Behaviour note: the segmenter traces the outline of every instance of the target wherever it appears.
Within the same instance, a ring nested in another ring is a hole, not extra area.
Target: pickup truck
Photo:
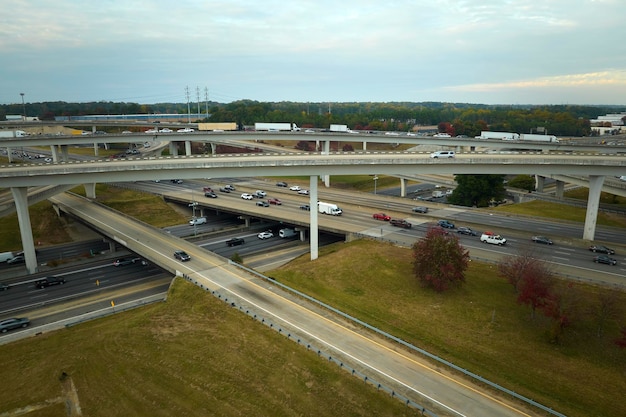
[[[412,224],[409,222],[403,219],[391,219],[390,222],[391,225],[398,227],[407,228],[407,229],[412,227]]]
[[[497,235],[491,232],[485,232],[480,236],[480,241],[484,243],[488,243],[498,245],[502,245],[506,244],[506,239],[499,235]]]

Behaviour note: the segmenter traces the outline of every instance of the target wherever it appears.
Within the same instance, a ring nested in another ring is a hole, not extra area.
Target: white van
[[[430,154],[430,158],[454,158],[455,156],[455,152],[453,151],[437,151]]]
[[[10,259],[14,258],[15,254],[14,256],[13,252],[3,252],[1,253],[0,254],[0,262],[6,262]]]
[[[189,221],[189,225],[196,225],[205,224],[207,223],[207,219],[204,217],[199,217],[197,218],[193,218]]]

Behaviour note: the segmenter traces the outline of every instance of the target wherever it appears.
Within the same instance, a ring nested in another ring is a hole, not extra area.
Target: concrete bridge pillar
[[[400,178],[401,197],[406,197],[406,186],[407,180],[404,178]]]
[[[169,151],[171,156],[178,156],[178,148],[176,142],[170,142],[169,145]]]
[[[544,189],[545,177],[537,175],[535,175],[535,188],[536,192],[542,193]]]
[[[565,182],[558,180],[557,179],[555,184],[556,186],[555,196],[559,199],[563,199],[564,195],[564,188]]]
[[[94,156],[99,156],[99,148],[98,143],[94,143]]]
[[[318,196],[318,187],[317,176],[310,176],[310,183],[309,187],[310,191],[309,197],[310,215],[310,231],[309,235],[311,260],[315,260],[319,257],[318,241],[319,243],[318,216],[319,214],[317,206]]]
[[[324,149],[323,149],[322,153],[328,155],[330,154],[330,140],[327,140],[323,142]],[[330,174],[329,176],[328,174],[323,176],[323,180],[325,187],[329,187],[330,185]]]
[[[90,199],[95,199],[96,197],[96,183],[85,183],[87,184],[83,184],[85,191],[86,197]]]
[[[601,176],[589,175],[589,194],[588,198],[586,216],[583,235],[583,239],[590,240],[594,240],[595,235],[595,231],[601,191],[605,177]]]
[[[186,156],[190,156],[192,155],[191,142],[192,141],[186,141],[184,142],[185,146],[185,154]]]
[[[214,155],[216,154],[216,147],[217,145],[215,143],[211,142],[210,144],[211,150],[211,154]]]
[[[367,142],[365,141],[363,141],[363,145],[362,147],[363,151],[366,151],[367,149]]]
[[[27,187],[13,187],[11,191],[15,202],[19,225],[26,266],[26,267],[30,275],[38,272],[36,255],[32,233],[32,228],[29,215],[28,206]]]
[[[56,145],[52,145],[50,146],[52,158],[54,163],[58,163],[59,161],[59,154],[58,149]]]
[[[68,162],[69,160],[69,156],[68,145],[60,145],[61,160],[64,162]]]

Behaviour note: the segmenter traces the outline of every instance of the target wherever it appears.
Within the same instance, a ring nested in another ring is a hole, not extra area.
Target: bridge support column
[[[362,147],[363,151],[366,151],[367,149],[367,142],[365,141],[363,141],[363,143]]]
[[[13,163],[13,149],[9,147],[7,147],[7,155],[8,161],[9,163]]]
[[[85,183],[87,184],[83,184],[85,191],[86,197],[90,199],[95,199],[96,197],[96,183]]]
[[[60,145],[61,159],[64,162],[68,162],[69,160],[69,156],[68,145]]]
[[[330,141],[328,140],[323,143],[324,148],[322,153],[328,155],[330,154]],[[325,187],[329,187],[330,185],[330,174],[329,176],[328,174],[323,176],[323,179]]]
[[[178,148],[176,142],[170,142],[169,145],[169,151],[171,156],[178,156]]]
[[[26,266],[29,273],[33,274],[37,272],[37,262],[36,255],[32,233],[32,229],[29,216],[28,205],[27,187],[19,187],[15,188],[10,188],[15,202],[19,225]]]
[[[50,147],[51,151],[51,155],[54,163],[58,163],[59,159],[59,154],[58,149],[56,145],[51,145]]]
[[[211,142],[210,144],[211,150],[211,154],[214,155],[216,154],[216,147],[217,145],[215,143]]]
[[[402,197],[406,197],[406,186],[407,180],[403,178],[400,178],[400,188],[401,188],[400,192],[401,192],[400,196]]]
[[[192,141],[186,141],[184,142],[185,146],[185,154],[186,156],[190,156],[192,155],[191,142]]]
[[[94,143],[94,156],[99,156],[99,148],[98,143]]]
[[[319,255],[319,250],[318,246],[319,244],[318,215],[319,215],[317,202],[318,200],[318,187],[317,176],[310,176],[310,186],[309,184],[310,194],[309,202],[310,210],[310,234],[309,238],[310,242],[310,254],[311,260],[316,260]]]
[[[555,197],[562,200],[564,196],[564,188],[565,182],[558,180],[556,180],[555,187],[556,185]]]
[[[535,188],[536,192],[542,193],[544,189],[545,177],[537,175],[535,175]]]
[[[590,240],[594,240],[600,197],[605,176],[601,176],[589,175],[589,192],[586,215],[583,234],[583,239]]]

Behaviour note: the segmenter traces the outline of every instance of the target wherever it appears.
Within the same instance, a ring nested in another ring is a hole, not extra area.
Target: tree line
[[[589,120],[604,114],[624,110],[615,106],[549,105],[538,106],[524,105],[495,105],[430,102],[351,102],[343,103],[261,102],[249,100],[240,100],[229,103],[208,102],[210,117],[195,121],[236,122],[240,127],[251,126],[256,122],[293,122],[302,127],[327,128],[331,124],[345,124],[355,130],[408,131],[420,126],[438,126],[438,130],[453,135],[478,136],[482,130],[507,131],[522,133],[535,133],[537,129],[556,136],[589,136],[591,132]],[[21,115],[26,108],[26,115],[44,120],[52,120],[57,116],[73,116],[95,114],[187,114],[187,103],[166,103],[144,104],[106,101],[82,103],[57,102],[49,102],[0,105],[0,120],[5,120],[6,115]]]

